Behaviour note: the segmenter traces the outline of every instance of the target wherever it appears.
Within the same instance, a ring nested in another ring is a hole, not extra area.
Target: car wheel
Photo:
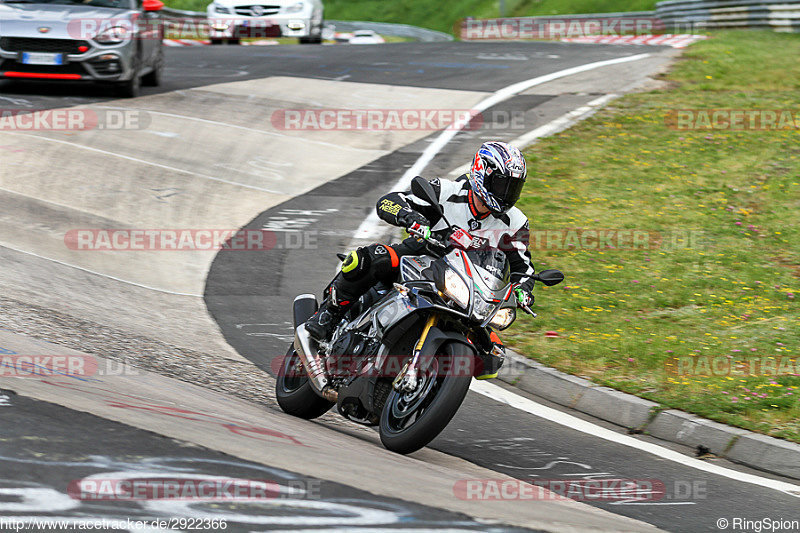
[[[159,50],[158,56],[154,63],[152,71],[146,75],[142,77],[142,84],[149,86],[159,86],[163,78],[163,74],[165,62],[163,48]]]
[[[299,44],[321,44],[323,40],[322,37],[322,29],[325,24],[321,22],[319,26],[316,34],[309,35],[308,37],[299,37]]]
[[[141,87],[141,78],[137,71],[131,79],[117,84],[117,91],[118,95],[124,98],[134,98],[139,96]]]
[[[224,42],[224,40],[219,38],[211,38],[210,40],[210,44],[213,45],[222,45]]]

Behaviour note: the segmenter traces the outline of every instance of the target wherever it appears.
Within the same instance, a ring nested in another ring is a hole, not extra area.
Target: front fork
[[[428,319],[419,340],[416,345],[411,359],[404,367],[393,382],[393,389],[399,392],[412,392],[417,388],[418,380],[418,364],[420,355],[425,342],[430,331],[436,324],[437,316],[433,313]]]

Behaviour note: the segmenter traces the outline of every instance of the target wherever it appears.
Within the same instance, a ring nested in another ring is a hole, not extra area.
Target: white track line
[[[285,192],[283,192],[224,179],[170,166],[141,159],[88,146],[43,136],[11,131],[0,131],[0,133],[30,137],[46,141],[58,143],[102,154],[156,167],[175,172],[192,175],[200,178],[254,190],[282,196],[290,196]]]
[[[481,112],[522,92],[535,86],[568,76],[607,66],[643,59],[651,55],[647,53],[591,63],[559,71],[513,84],[497,91],[471,109],[476,112]],[[453,126],[443,131],[439,135],[423,152],[413,165],[408,169],[391,190],[404,190],[408,188],[413,178],[421,173],[433,159],[466,125],[461,123],[460,127]],[[369,241],[379,237],[384,232],[377,214],[374,210],[362,223],[354,234],[354,241]]]
[[[509,143],[520,148],[527,146],[537,139],[563,130],[583,118],[593,113],[600,107],[619,96],[616,94],[608,94],[597,98],[589,102],[585,105],[575,109],[565,114],[542,126],[524,134]]]
[[[690,457],[682,453],[619,433],[561,411],[543,405],[498,386],[484,381],[473,380],[470,389],[477,393],[509,406],[577,431],[618,444],[637,449],[692,468],[738,481],[757,485],[785,493],[800,498],[800,486],[734,470]]]
[[[594,113],[600,107],[619,96],[616,94],[607,94],[590,101],[585,105],[568,112],[548,123],[524,134],[511,141],[509,143],[521,149],[530,145],[537,139],[563,130]],[[448,174],[448,178],[455,178],[469,171],[471,163],[468,163],[453,170]]]

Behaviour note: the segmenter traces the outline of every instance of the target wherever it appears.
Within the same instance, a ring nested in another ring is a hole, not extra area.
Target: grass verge
[[[548,365],[657,402],[729,424],[800,442],[800,366],[778,368],[782,375],[771,375],[769,365],[798,355],[800,341],[800,129],[775,131],[679,130],[668,128],[666,117],[675,109],[789,110],[800,120],[797,96],[800,85],[800,35],[750,31],[712,33],[712,39],[693,45],[664,78],[665,89],[625,96],[590,119],[527,150],[530,179],[519,205],[532,221],[532,253],[539,268],[558,267],[568,275],[564,284],[537,292],[538,320],[523,319],[505,336],[514,348]],[[644,241],[610,241],[615,248],[592,248],[592,234],[565,231],[576,228],[586,230],[634,230],[648,233]],[[758,366],[738,368],[744,375],[726,374],[725,363],[744,358]],[[718,365],[709,372],[685,358],[702,355]],[[544,337],[545,330],[557,330],[558,338]]]

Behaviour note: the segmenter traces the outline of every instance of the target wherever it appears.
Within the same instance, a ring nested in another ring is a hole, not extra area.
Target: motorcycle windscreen
[[[499,250],[486,248],[488,249],[472,250],[467,251],[468,256],[478,271],[479,280],[475,279],[481,285],[493,293],[497,292],[504,291],[510,282],[510,266],[505,253]]]

